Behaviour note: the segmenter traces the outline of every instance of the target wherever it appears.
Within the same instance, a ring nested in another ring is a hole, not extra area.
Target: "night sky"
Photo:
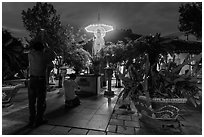
[[[128,28],[132,29],[134,33],[147,35],[150,34],[154,34],[158,32],[164,35],[170,34],[172,33],[179,32],[178,27],[179,23],[178,18],[179,20],[179,6],[183,3],[169,2],[163,2],[165,3],[157,2],[148,3],[136,2],[83,2],[85,3],[79,2],[62,2],[52,3],[57,12],[61,17],[61,22],[64,24],[69,24],[80,27],[85,27],[90,24],[97,22],[98,13],[100,13],[101,23],[112,25],[116,29],[128,29]],[[21,18],[21,14],[22,10],[26,10],[33,7],[36,3],[27,2],[29,3],[23,2],[2,2],[2,22],[3,28],[6,28],[10,31],[17,37],[23,37],[28,35],[28,33],[23,26],[23,23]]]

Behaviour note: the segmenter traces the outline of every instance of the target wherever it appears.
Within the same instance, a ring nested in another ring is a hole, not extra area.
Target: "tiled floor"
[[[156,128],[147,126],[148,124],[143,123],[139,120],[139,116],[133,104],[131,104],[132,111],[127,111],[123,109],[119,109],[120,103],[122,102],[120,99],[118,100],[117,96],[121,89],[114,89],[116,94],[113,98],[109,99],[103,96],[103,93],[97,96],[87,97],[80,98],[82,104],[77,107],[72,109],[64,109],[64,97],[56,92],[47,100],[47,109],[45,115],[48,120],[48,124],[39,127],[34,129],[28,129],[24,127],[27,122],[28,114],[28,108],[25,108],[10,114],[3,116],[3,123],[10,123],[9,128],[3,128],[3,134],[43,135],[123,135],[156,135],[169,134],[167,135],[176,134],[176,135],[183,134],[202,134],[202,126],[199,126],[203,123],[199,119],[201,118],[200,113],[188,113],[185,120],[183,122],[185,126],[181,128],[183,128],[183,133],[180,133],[180,131],[174,129],[168,130],[163,130]]]
[[[73,128],[68,132],[68,135],[85,135],[89,132],[88,131],[87,129],[83,129]]]
[[[106,132],[102,131],[98,131],[90,130],[87,135],[106,135]]]
[[[56,97],[52,99],[54,103],[57,99],[59,103],[55,104],[51,102],[47,105],[49,109],[45,115],[49,121],[49,123],[47,124],[54,125],[62,125],[70,127],[86,128],[90,129],[99,130],[105,130],[109,121],[111,115],[114,107],[117,100],[117,96],[113,97],[110,102],[103,94],[99,94],[98,96],[86,97],[80,99],[81,101],[81,105],[75,108],[67,110],[64,107],[63,100],[63,96],[59,97],[56,94]],[[117,91],[117,93],[115,94],[117,94],[121,91]]]

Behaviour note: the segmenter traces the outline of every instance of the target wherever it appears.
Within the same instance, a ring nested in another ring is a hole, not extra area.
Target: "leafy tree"
[[[44,41],[47,42],[50,47],[56,50],[61,43],[60,38],[61,37],[59,31],[61,28],[61,26],[60,15],[58,15],[52,4],[37,2],[35,6],[31,9],[29,8],[25,11],[24,9],[22,12],[22,18],[24,25],[24,26],[30,33],[30,37],[33,39],[39,39],[43,38]],[[45,30],[42,35],[42,29]]]
[[[23,78],[24,76],[24,72],[23,72],[28,66],[28,60],[27,56],[24,52],[24,48],[20,40],[12,36],[11,33],[4,29],[3,28],[2,35],[2,68],[3,80],[9,79],[13,79],[15,74],[18,73],[19,77]]]
[[[104,59],[101,61],[105,61],[104,63],[106,64],[106,60],[107,61],[112,64],[115,65],[118,63],[120,64],[121,63],[126,59],[126,55],[124,55],[126,49],[126,45],[123,41],[119,41],[115,44],[110,42],[103,48],[102,49],[100,53],[100,56]]]
[[[62,35],[61,36],[61,41],[64,41],[64,43],[62,43],[60,47],[61,47],[62,51],[62,55],[66,58],[68,52],[69,56],[70,56],[69,52],[75,51],[77,49],[84,48],[82,47],[86,44],[85,39],[86,39],[83,32],[82,33],[81,29],[74,28],[73,26],[69,25],[64,25],[66,26],[62,26],[59,33],[64,34]]]
[[[103,53],[105,56],[110,55],[112,56],[108,59],[113,63],[126,63],[127,67],[131,64],[133,63],[134,59],[138,58],[139,56],[145,54],[143,53],[148,53],[149,57],[150,64],[151,66],[157,62],[160,55],[161,54],[167,54],[167,50],[169,53],[175,47],[171,46],[166,46],[164,42],[169,40],[169,38],[164,38],[159,36],[161,35],[157,33],[155,36],[143,36],[135,40],[128,40],[128,42],[126,43],[122,41],[119,41],[115,44],[112,43],[104,47],[103,52]]]
[[[179,26],[179,30],[188,34],[192,34],[196,36],[199,40],[202,36],[202,3],[200,2],[196,2],[198,3],[188,3],[184,5],[181,5],[179,8],[180,15],[179,20],[180,24]]]
[[[69,67],[73,67],[74,71],[75,69],[76,74],[80,74],[79,73],[82,69],[86,69],[88,67],[91,56],[89,53],[89,52],[86,51],[82,48],[77,48],[74,50],[70,51],[66,53],[65,57],[65,61]]]
[[[92,54],[92,52],[93,40],[88,40],[90,41],[87,41],[85,45],[82,47],[91,54]]]
[[[72,51],[76,49],[81,48],[86,44],[86,37],[82,30],[80,29],[74,28],[73,26],[69,25],[64,25],[66,26],[62,26],[59,32],[61,35],[60,40],[62,41],[60,42],[64,42],[59,46],[61,47],[63,52],[66,52],[62,54],[65,54],[67,52]]]
[[[78,53],[76,49],[80,49],[82,46],[84,38],[84,33],[80,30],[82,29],[75,29],[73,26],[69,25],[64,25],[66,26],[61,25],[60,16],[54,8],[52,4],[38,2],[32,9],[28,8],[27,12],[23,10],[22,15],[23,22],[26,29],[30,32],[30,37],[35,40],[32,41],[34,41],[39,39],[45,41],[49,46],[52,50],[56,51],[58,55],[63,57],[64,63],[66,62],[69,66],[75,66],[77,65],[72,63],[76,60],[81,61],[81,59],[78,55],[78,54],[83,53],[81,52]],[[70,60],[66,58],[72,58],[73,60]],[[41,30],[43,29],[44,31]]]

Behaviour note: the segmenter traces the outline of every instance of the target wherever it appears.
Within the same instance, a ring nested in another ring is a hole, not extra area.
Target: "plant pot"
[[[164,106],[171,105],[176,107],[180,109],[184,108],[185,104],[186,106],[187,98],[170,98],[172,99],[168,98],[163,99],[165,98],[152,98],[151,100],[151,104],[153,109],[158,109]]]
[[[2,87],[2,105],[3,107],[10,106],[13,102],[12,101],[15,97],[18,91],[22,86],[23,88],[23,85],[21,84],[17,84],[19,85],[11,86],[6,86]]]
[[[175,99],[174,100],[166,99],[156,98],[148,100],[145,96],[141,96],[137,97],[133,97],[132,99],[136,108],[141,115],[140,117],[140,121],[144,123],[145,125],[150,127],[155,130],[156,129],[164,129],[169,126],[169,127],[180,128],[181,126],[181,125],[178,119],[177,120],[179,113],[179,109],[177,108],[178,104],[185,104],[186,99],[179,99],[181,100]],[[152,107],[151,108],[152,102],[156,107],[156,109]],[[168,106],[170,105],[174,105],[171,103],[175,103],[177,105],[175,106]]]

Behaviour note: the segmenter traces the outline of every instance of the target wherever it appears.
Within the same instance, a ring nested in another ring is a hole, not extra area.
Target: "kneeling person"
[[[63,85],[64,85],[65,101],[65,107],[74,107],[80,105],[80,101],[78,97],[75,93],[75,92],[78,88],[78,86],[76,82],[75,83],[76,76],[75,74],[71,74],[70,77],[70,79],[65,79]]]

